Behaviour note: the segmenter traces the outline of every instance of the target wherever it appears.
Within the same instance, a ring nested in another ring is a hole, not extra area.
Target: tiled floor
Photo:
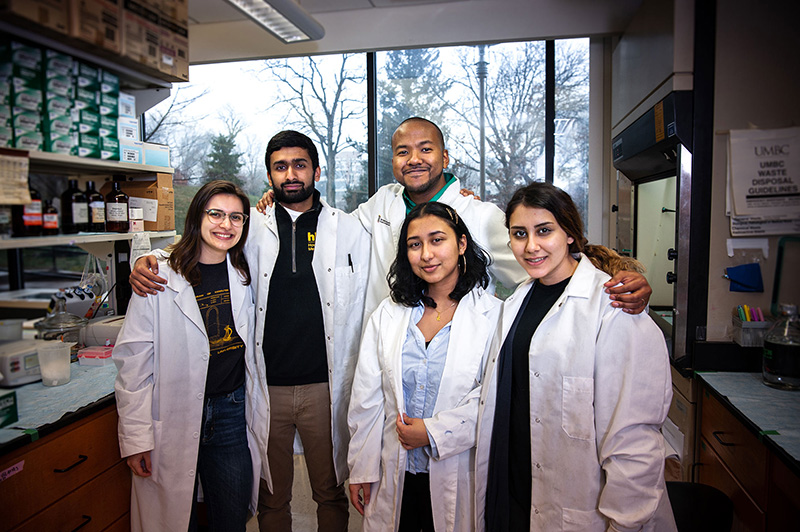
[[[292,501],[293,527],[293,532],[313,532],[317,531],[316,516],[316,504],[312,499],[312,494],[303,455],[296,454],[294,458],[295,472]],[[358,532],[361,527],[361,517],[351,504],[348,532]],[[258,532],[258,525],[257,520],[254,516],[248,523],[247,532]]]

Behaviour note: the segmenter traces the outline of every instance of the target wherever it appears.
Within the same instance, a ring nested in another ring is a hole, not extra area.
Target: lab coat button
[[[541,374],[537,371],[538,372],[534,372],[534,376],[537,377],[541,376],[539,375]]]
[[[540,513],[538,509],[534,509],[534,514],[538,515]]]
[[[189,470],[188,475],[189,477],[193,477],[195,475],[195,471],[193,470]]]
[[[331,272],[331,268],[327,268],[329,269],[326,271]]]
[[[199,436],[199,432],[194,432],[193,434],[193,438],[197,439]]]
[[[202,400],[203,396],[203,394],[201,393],[199,393],[196,395],[197,399]]]
[[[268,273],[264,273],[264,275],[263,273],[264,277],[268,277]]]
[[[537,418],[539,417],[535,418],[535,421],[538,425],[541,422],[539,418]]]
[[[541,465],[538,463],[536,463],[536,467],[537,469],[541,469]]]
[[[332,303],[328,302],[325,304],[329,307],[332,305],[330,304]]]
[[[263,312],[263,307],[259,307],[259,311],[262,312]]]
[[[202,357],[203,362],[204,361],[207,361],[209,357],[207,357],[209,356],[204,354]]]

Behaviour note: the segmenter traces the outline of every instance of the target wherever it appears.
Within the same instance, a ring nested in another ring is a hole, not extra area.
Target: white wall
[[[734,258],[727,257],[726,242],[730,237],[729,220],[725,213],[725,197],[728,130],[754,127],[769,129],[800,125],[800,105],[797,98],[800,93],[800,3],[777,0],[764,1],[754,4],[747,0],[718,1],[715,83],[713,172],[710,264],[709,269],[708,340],[724,340],[730,321],[731,307],[742,303],[768,310],[772,293],[778,237],[769,237],[769,258],[765,259],[756,251],[739,252]],[[754,260],[760,260],[765,289],[763,294],[729,292],[728,283],[722,276],[724,268]],[[800,304],[800,282],[798,278],[799,255],[795,253],[784,261],[782,300]]]

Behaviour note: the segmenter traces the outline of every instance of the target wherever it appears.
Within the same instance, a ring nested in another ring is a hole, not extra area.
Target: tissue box
[[[732,316],[732,322],[733,326],[732,337],[734,342],[744,347],[759,347],[763,346],[763,337],[772,325],[773,321],[743,321],[737,316]]]
[[[0,428],[18,422],[18,412],[16,394],[14,390],[0,390]]]
[[[113,347],[103,346],[95,346],[81,349],[78,353],[78,358],[80,365],[99,366],[107,365],[113,363],[111,356]]]

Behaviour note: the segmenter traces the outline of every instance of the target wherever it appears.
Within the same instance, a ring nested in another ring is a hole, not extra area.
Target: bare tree
[[[180,86],[173,92],[166,102],[152,108],[146,113],[145,128],[143,140],[147,142],[153,142],[168,143],[171,133],[176,129],[187,127],[204,118],[203,116],[192,116],[185,112],[189,106],[196,103],[210,91],[207,87],[200,92],[192,94],[192,86]]]
[[[349,147],[355,147],[356,143],[346,133],[347,124],[352,123],[351,127],[357,126],[365,111],[365,91],[353,92],[365,81],[365,69],[363,63],[357,63],[364,58],[359,54],[344,54],[340,56],[295,58],[276,60],[265,60],[262,72],[269,81],[277,84],[280,95],[277,104],[287,104],[289,108],[287,123],[309,133],[321,149],[326,181],[325,197],[332,206],[336,206],[336,156]]]

